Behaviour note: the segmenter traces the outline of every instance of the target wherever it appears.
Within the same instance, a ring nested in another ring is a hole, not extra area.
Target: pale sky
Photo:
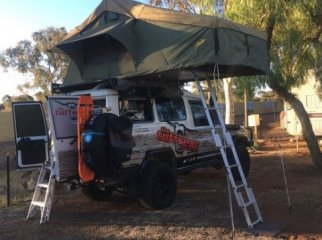
[[[65,27],[68,31],[80,24],[90,15],[102,0],[0,0],[0,30],[1,34],[0,41],[0,52],[10,47],[14,47],[18,41],[26,39],[31,40],[31,34],[36,31],[52,26],[57,27]],[[17,85],[23,83],[28,80],[27,77],[13,71],[5,73],[0,66],[0,80],[1,84],[0,91],[0,103],[2,100],[3,96],[7,94],[11,95],[19,95],[19,93],[16,89]]]

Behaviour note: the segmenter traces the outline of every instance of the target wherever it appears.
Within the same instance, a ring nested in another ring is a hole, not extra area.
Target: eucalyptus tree
[[[266,82],[277,94],[293,108],[302,126],[303,137],[306,142],[309,149],[312,161],[317,167],[322,168],[321,152],[318,143],[317,139],[314,134],[309,117],[302,103],[296,96],[291,93],[291,88],[303,84],[306,80],[309,71],[314,71],[317,80],[321,81],[322,64],[321,60],[322,52],[321,36],[322,30],[322,0],[290,0],[286,1],[274,0],[267,1],[251,0],[235,0],[229,1],[226,5],[226,15],[231,19],[240,23],[256,27],[266,31],[268,37],[267,46],[269,53],[269,60],[271,68],[271,72]]]
[[[17,43],[16,46],[9,48],[0,53],[0,65],[5,69],[12,69],[25,75],[26,79],[30,79],[30,81],[18,86],[18,90],[24,93],[26,91],[32,90],[36,92],[36,97],[42,100],[45,96],[50,95],[51,91],[50,87],[52,82],[53,83],[61,82],[66,73],[68,62],[68,58],[64,55],[50,52],[50,49],[54,47],[59,41],[61,41],[66,32],[65,28],[60,28],[48,27],[48,28],[37,31],[32,34],[32,41],[28,40],[22,40]]]

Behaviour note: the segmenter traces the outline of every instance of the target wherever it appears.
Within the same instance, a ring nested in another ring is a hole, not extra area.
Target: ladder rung
[[[237,185],[236,184],[235,190],[239,190],[238,189],[246,186],[246,184],[244,182],[243,184]]]
[[[209,91],[209,89],[208,88],[204,88],[200,86],[199,88],[198,86],[198,90],[203,91]]]
[[[36,185],[39,187],[46,188],[48,188],[49,184],[44,183],[40,183]]]
[[[257,224],[258,223],[263,222],[264,221],[260,218],[251,223],[251,227]]]
[[[44,168],[47,170],[52,170],[52,168],[50,164],[48,165],[44,165]]]
[[[36,206],[43,207],[45,206],[45,202],[43,201],[32,201],[32,203],[31,204]]]
[[[241,207],[247,207],[252,205],[255,204],[255,201],[250,201],[246,203],[245,202],[244,206]]]
[[[225,145],[220,146],[218,147],[225,148],[231,148],[232,145],[231,144],[227,144]]]
[[[236,164],[229,165],[230,168],[238,167],[240,165],[236,163]]]

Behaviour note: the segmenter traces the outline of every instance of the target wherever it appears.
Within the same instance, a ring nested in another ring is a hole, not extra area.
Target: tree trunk
[[[246,89],[244,89],[244,126],[247,127],[248,127],[248,115],[247,96]]]
[[[317,137],[315,135],[308,115],[301,101],[298,99],[291,93],[286,89],[285,88],[277,87],[279,88],[272,89],[289,104],[291,105],[295,112],[301,124],[302,128],[302,134],[304,139],[307,144],[313,164],[320,169],[322,169],[322,158],[321,151],[319,146]]]
[[[225,123],[228,124],[233,124],[234,122],[234,105],[233,101],[232,84],[232,78],[224,78],[223,80],[225,100]]]

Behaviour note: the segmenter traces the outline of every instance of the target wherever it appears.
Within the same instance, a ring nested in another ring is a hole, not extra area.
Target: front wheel
[[[236,146],[236,150],[241,166],[241,167],[246,178],[249,174],[250,166],[250,156],[248,151],[246,147],[241,145],[237,145],[239,146]],[[237,168],[235,167],[230,170],[232,170],[232,174],[234,178],[236,181],[240,181],[241,179],[241,177]],[[227,155],[228,160],[229,164],[234,164],[235,162],[232,152],[229,152]]]
[[[142,176],[141,183],[141,188],[142,190],[140,200],[141,204],[145,207],[153,209],[162,209],[171,206],[174,200],[176,195],[177,185],[177,180],[176,175],[174,171],[168,164],[161,162],[155,162],[147,169],[146,173]]]

